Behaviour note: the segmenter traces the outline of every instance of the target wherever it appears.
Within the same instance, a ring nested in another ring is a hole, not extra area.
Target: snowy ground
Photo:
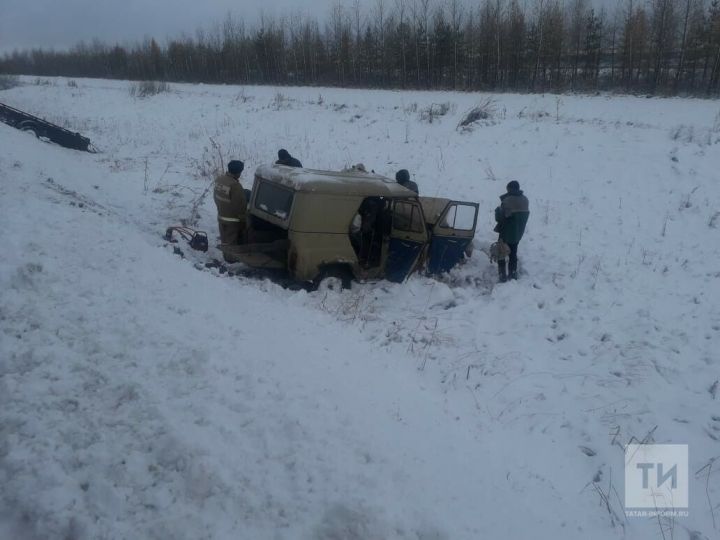
[[[467,133],[455,129],[466,110],[488,95],[324,89],[173,85],[173,93],[144,99],[130,98],[127,82],[55,79],[45,86],[29,84],[0,93],[0,100],[87,134],[102,152],[94,155],[62,149],[0,124],[0,225],[5,245],[0,269],[0,539],[171,538],[326,539],[617,538],[717,539],[720,534],[720,463],[705,467],[720,451],[720,102],[699,100],[517,95],[495,95],[495,116]],[[337,169],[356,162],[390,176],[401,166],[410,169],[422,193],[478,201],[481,205],[474,259],[441,281],[416,276],[404,284],[363,284],[341,293],[290,291],[271,281],[218,274],[187,248],[182,259],[160,238],[166,226],[191,217],[196,203],[200,228],[216,233],[213,200],[201,198],[210,168],[220,160],[245,159],[247,188],[255,166],[273,160],[278,147],[285,147],[310,167]],[[633,440],[690,445],[690,516],[665,520],[626,517],[623,512],[623,446]],[[495,286],[495,271],[481,250],[492,241],[492,212],[509,179],[518,179],[531,201],[531,220],[520,250],[522,274],[518,282]],[[428,123],[421,112],[432,103],[449,103],[449,113]]]

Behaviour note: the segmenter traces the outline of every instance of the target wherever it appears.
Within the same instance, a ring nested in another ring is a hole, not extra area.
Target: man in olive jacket
[[[507,193],[500,196],[501,204],[495,210],[495,217],[497,224],[494,230],[499,233],[499,239],[505,242],[510,247],[509,262],[509,267],[506,271],[506,259],[498,260],[499,278],[501,282],[507,281],[508,277],[513,280],[517,278],[517,253],[518,245],[524,233],[529,215],[529,203],[517,181],[511,181],[506,185]]]
[[[243,242],[247,224],[247,201],[244,189],[240,183],[239,178],[244,168],[244,162],[237,160],[233,160],[228,163],[228,172],[216,177],[213,194],[218,213],[218,225],[222,244],[237,244]]]

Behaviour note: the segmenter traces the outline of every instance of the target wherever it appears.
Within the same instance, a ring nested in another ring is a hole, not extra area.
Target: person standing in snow
[[[278,159],[275,164],[278,164],[293,167],[302,167],[302,164],[299,160],[292,156],[290,154],[287,150],[281,148],[278,152]]]
[[[214,200],[217,207],[219,232],[222,244],[238,244],[243,241],[247,225],[247,201],[244,189],[240,183],[239,178],[244,168],[244,162],[237,160],[233,160],[228,163],[227,172],[217,177],[215,181],[214,192]]]
[[[505,258],[498,261],[499,278],[501,282],[507,281],[508,277],[512,280],[517,279],[517,268],[518,262],[517,253],[518,245],[524,233],[529,216],[529,202],[517,181],[511,181],[506,185],[507,193],[500,196],[501,204],[495,210],[495,219],[497,223],[494,231],[499,233],[499,239],[506,243],[510,249],[509,260],[509,268],[506,269],[506,262]]]
[[[413,191],[417,194],[419,194],[418,187],[416,183],[410,180],[410,176],[409,171],[405,169],[401,169],[396,173],[395,178],[398,184],[402,185],[404,187]]]

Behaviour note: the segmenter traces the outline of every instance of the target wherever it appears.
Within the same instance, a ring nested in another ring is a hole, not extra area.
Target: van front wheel
[[[39,138],[38,130],[35,124],[29,121],[26,121],[21,123],[17,126],[20,130],[31,134],[37,138]]]
[[[323,269],[313,283],[314,289],[323,292],[335,291],[336,292],[347,289],[351,289],[353,276],[351,272],[347,267],[341,266],[332,266]]]

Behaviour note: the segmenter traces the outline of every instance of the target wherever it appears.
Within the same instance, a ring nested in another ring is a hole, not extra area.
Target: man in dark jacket
[[[500,196],[501,205],[495,209],[495,217],[497,224],[494,230],[499,233],[499,239],[505,242],[510,247],[509,262],[509,267],[506,271],[506,259],[498,260],[499,278],[502,283],[509,279],[517,279],[517,248],[525,230],[529,215],[529,203],[527,198],[520,189],[518,181],[511,181],[506,185],[507,193]]]
[[[293,167],[303,167],[300,161],[294,157],[290,155],[288,151],[284,149],[280,149],[278,152],[278,159],[275,164],[278,164]]]
[[[395,178],[398,184],[402,185],[404,187],[413,191],[417,194],[419,194],[418,187],[416,183],[410,180],[410,176],[409,171],[405,169],[401,169],[396,173]]]
[[[247,226],[247,201],[245,192],[239,181],[240,176],[244,168],[244,162],[237,160],[233,160],[228,163],[227,172],[216,178],[213,193],[218,215],[218,225],[222,244],[237,244],[243,242]]]

